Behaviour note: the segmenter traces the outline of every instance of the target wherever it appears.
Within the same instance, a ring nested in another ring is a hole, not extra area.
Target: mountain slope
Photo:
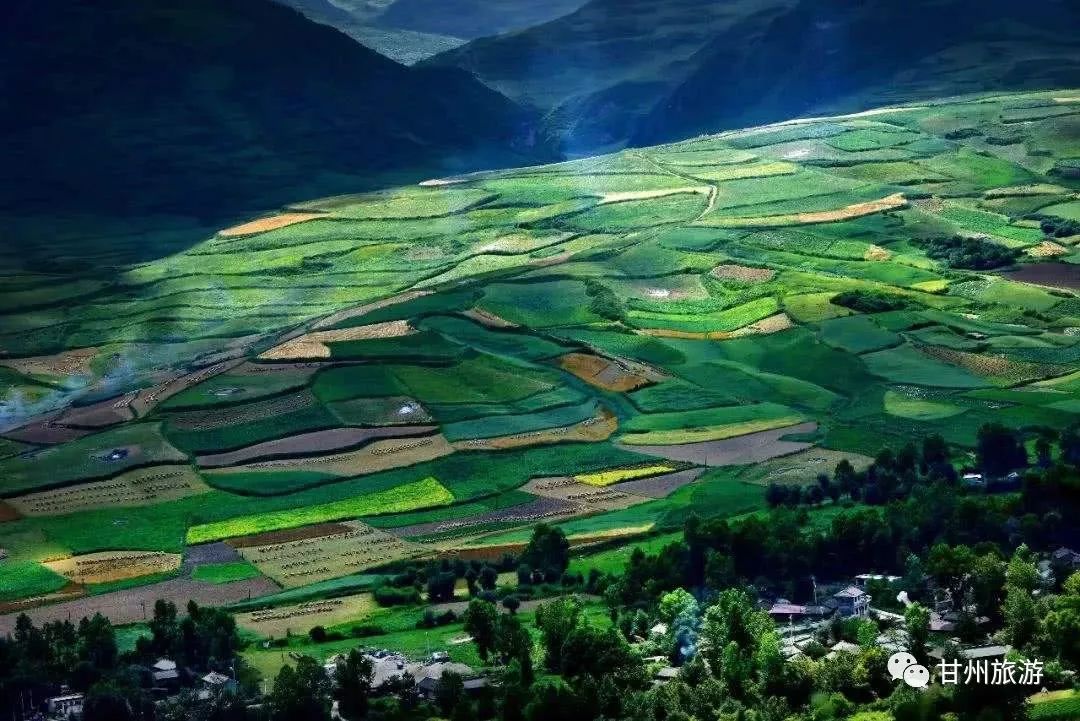
[[[714,3],[703,0],[675,0],[661,4],[639,0],[593,0],[577,12],[531,30],[504,37],[481,39],[432,58],[427,64],[461,67],[513,99],[534,105],[547,114],[544,130],[570,154],[678,138],[698,132],[793,117],[812,109],[864,107],[877,102],[956,94],[974,90],[1060,87],[1077,83],[1078,40],[1061,29],[1078,25],[1076,4],[1060,0],[1037,0],[1022,5],[1004,0],[935,0],[862,2],[803,0]],[[991,49],[974,52],[969,46],[989,40]]]
[[[442,34],[419,32],[413,30],[377,27],[373,24],[381,11],[393,0],[383,0],[367,3],[333,2],[329,0],[274,0],[297,10],[313,21],[333,27],[348,35],[361,44],[400,63],[411,65],[423,59],[463,44],[466,39]]]
[[[544,23],[576,10],[583,4],[583,0],[547,0],[543,3],[532,0],[503,0],[493,3],[488,0],[395,0],[377,19],[378,26],[462,38],[467,40],[521,30]]]
[[[1080,24],[1080,5],[1059,0],[1043,0],[1021,4],[1000,0],[925,0],[914,7],[912,2],[896,0],[853,3],[848,0],[805,0],[798,7],[771,22],[765,31],[750,21],[715,39],[693,60],[698,67],[665,101],[656,106],[632,137],[633,143],[647,143],[794,116],[983,91],[1068,87],[1080,81],[1080,41],[1060,29]]]
[[[308,21],[295,11],[264,0],[191,0],[177,5],[128,0],[72,5],[61,0],[21,0],[9,6],[0,44],[0,80],[5,108],[0,115],[0,151],[17,174],[4,174],[2,208],[17,213],[85,213],[106,216],[164,212],[213,220],[273,206],[287,199],[359,188],[376,173],[513,163],[550,155],[530,144],[530,117],[516,105],[457,69],[409,69],[366,49],[335,30]]]
[[[672,0],[660,4],[649,0],[591,0],[577,11],[540,26],[507,36],[480,39],[432,58],[425,64],[462,67],[512,99],[535,106],[549,115],[546,124],[548,135],[561,141],[567,153],[585,152],[622,143],[635,127],[636,120],[667,95],[694,68],[690,63],[698,51],[719,33],[750,18],[759,18],[762,24],[794,0],[739,0],[725,4],[696,0]]]

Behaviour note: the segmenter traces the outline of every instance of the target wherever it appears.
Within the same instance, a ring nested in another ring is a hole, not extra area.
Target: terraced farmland
[[[807,484],[845,459],[860,469],[879,448],[935,433],[967,451],[980,424],[1064,427],[1080,414],[1080,238],[1046,233],[1077,214],[1080,107],[1035,93],[890,109],[868,116],[795,121],[546,167],[486,172],[382,192],[305,201],[223,230],[183,253],[115,270],[113,282],[77,282],[47,274],[1,277],[0,509],[0,599],[6,609],[59,613],[99,582],[146,583],[132,598],[192,593],[216,603],[288,589],[304,602],[242,616],[240,624],[267,635],[360,619],[375,606],[368,594],[322,599],[326,585],[414,557],[493,558],[519,548],[536,522],[557,524],[579,545],[672,530],[689,515],[730,516],[761,508],[768,484]],[[988,248],[1011,263],[981,267],[966,250]],[[117,601],[117,620],[136,621],[141,611]],[[983,142],[996,134],[1017,139],[1006,146]],[[208,548],[229,552],[200,567]]]

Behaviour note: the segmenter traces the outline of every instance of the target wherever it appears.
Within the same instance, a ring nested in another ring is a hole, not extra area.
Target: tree
[[[915,602],[906,609],[904,616],[906,629],[909,637],[908,650],[919,662],[924,664],[927,660],[928,643],[930,631],[930,610]]]
[[[560,578],[569,565],[569,544],[562,530],[545,524],[541,524],[535,527],[529,542],[520,557],[521,563],[533,569],[542,571],[547,581],[554,581]]]
[[[1001,477],[1013,470],[1026,467],[1028,463],[1027,454],[1021,439],[1017,433],[999,423],[992,423],[981,426],[977,434],[976,453],[979,466],[985,474],[994,477]]]
[[[582,718],[579,701],[570,686],[560,679],[540,681],[534,688],[532,699],[525,709],[525,721],[551,721],[575,719]]]
[[[448,716],[465,700],[465,690],[463,680],[460,674],[452,671],[444,671],[436,683],[434,690],[434,700],[436,705],[440,710],[443,716]]]
[[[296,663],[296,667],[284,666],[275,679],[273,687],[267,699],[272,721],[327,721],[330,717],[329,683],[323,668],[315,659],[308,656],[302,656]]]
[[[736,589],[729,589],[721,592],[716,603],[705,611],[701,632],[705,657],[715,676],[723,682],[732,697],[743,700],[772,680],[768,677],[775,665],[772,647],[779,651],[773,621],[764,611],[758,610],[747,592]]]
[[[497,585],[498,574],[497,570],[489,565],[485,564],[481,569],[479,576],[479,582],[481,587],[486,590],[493,591]]]
[[[127,698],[117,686],[111,683],[99,683],[90,688],[84,697],[82,721],[128,721],[136,717]]]
[[[540,631],[545,650],[545,667],[552,672],[557,672],[561,669],[563,644],[570,633],[581,621],[582,611],[580,602],[574,596],[567,596],[550,601],[537,607],[535,618],[536,624]]]
[[[506,664],[516,660],[524,671],[527,666],[531,673],[531,637],[516,616],[505,614],[499,616],[496,622],[494,650],[502,663]]]
[[[494,649],[496,640],[496,628],[498,612],[494,604],[482,599],[472,599],[469,604],[464,614],[464,629],[473,639],[482,660],[487,661],[490,652]]]
[[[367,715],[369,698],[372,690],[373,668],[371,661],[358,650],[353,648],[345,658],[339,659],[334,677],[333,697],[338,701],[340,716],[351,721],[361,719]]]
[[[1038,624],[1035,605],[1032,595],[1038,584],[1038,570],[1027,547],[1022,544],[1016,551],[1007,566],[1003,612],[1006,634],[1011,644],[1018,649],[1025,647],[1034,637]]]
[[[508,595],[502,600],[502,604],[508,611],[512,615],[516,613],[521,604],[520,599],[515,595]]]
[[[174,603],[160,599],[154,603],[153,616],[149,624],[151,635],[151,649],[156,654],[169,654],[174,647],[177,635],[177,610]]]
[[[1080,466],[1080,422],[1071,424],[1060,433],[1058,443],[1062,461],[1070,465],[1076,466]]]
[[[587,622],[580,624],[570,631],[564,642],[561,657],[561,672],[564,678],[571,679],[585,675],[590,675],[598,679],[603,676],[608,675],[615,677],[633,669],[638,663],[624,637],[613,628],[601,629]]]
[[[117,662],[118,653],[114,630],[110,621],[98,612],[90,619],[83,618],[79,626],[79,658],[100,671],[105,671],[113,668]]]

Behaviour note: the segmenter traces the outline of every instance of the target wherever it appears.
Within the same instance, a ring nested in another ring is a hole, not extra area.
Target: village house
[[[840,616],[845,618],[850,617],[866,617],[869,613],[871,597],[862,589],[855,585],[851,585],[834,594],[830,600],[835,606]]]
[[[82,714],[84,695],[80,693],[74,693],[54,697],[46,699],[46,707],[50,717],[65,719],[69,719],[80,718]]]

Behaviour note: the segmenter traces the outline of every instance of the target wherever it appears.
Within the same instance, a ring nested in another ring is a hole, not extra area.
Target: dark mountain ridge
[[[188,0],[178,3],[138,0],[18,0],[7,5],[0,40],[0,146],[9,168],[3,179],[2,210],[22,214],[82,213],[106,216],[167,213],[203,219],[233,218],[308,196],[358,190],[382,174],[454,171],[551,159],[552,152],[532,142],[533,116],[462,71],[451,68],[407,68],[366,49],[334,29],[310,22],[296,11],[265,0]]]

